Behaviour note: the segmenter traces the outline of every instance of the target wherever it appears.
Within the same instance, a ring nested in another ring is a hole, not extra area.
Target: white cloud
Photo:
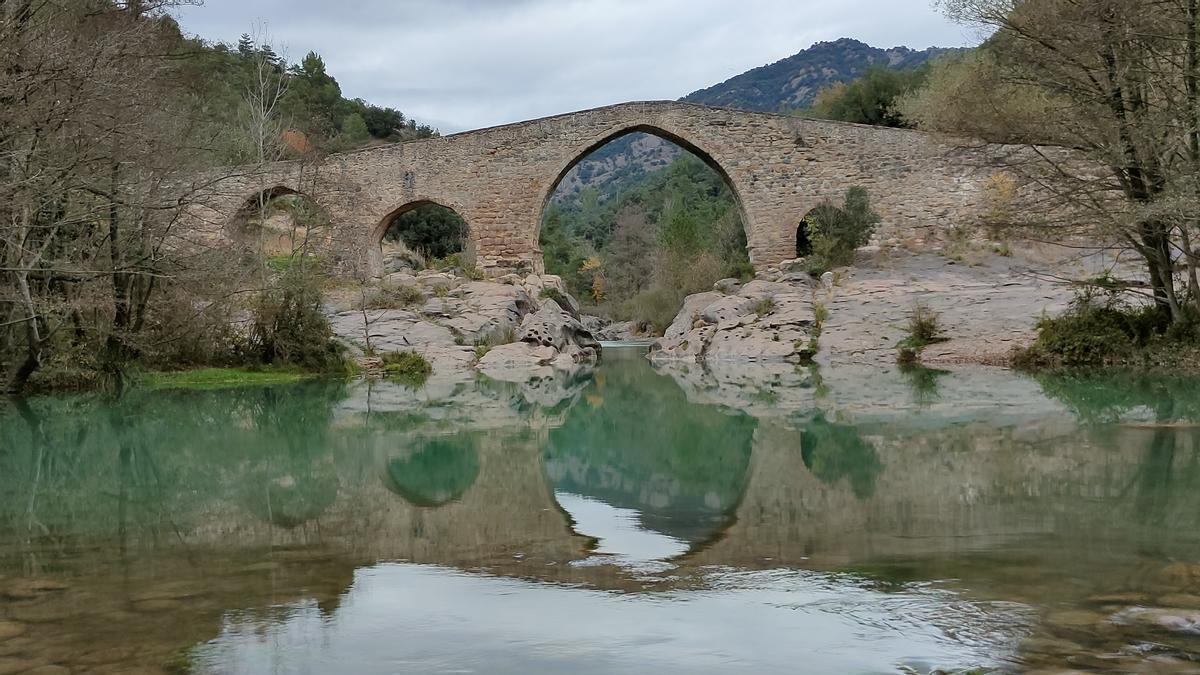
[[[257,22],[266,22],[268,31],[295,61],[311,50],[321,53],[346,95],[393,107],[452,132],[631,100],[677,98],[752,68],[790,55],[818,41],[850,36],[877,46],[959,46],[973,42],[970,33],[939,16],[925,0],[586,0],[374,0],[337,4],[307,0],[209,0],[207,5],[179,10],[184,30],[215,40],[233,41]]]

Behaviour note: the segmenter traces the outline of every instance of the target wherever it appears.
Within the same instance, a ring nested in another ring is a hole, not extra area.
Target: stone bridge
[[[994,148],[965,146],[955,140],[926,133],[710,107],[678,102],[632,102],[441,137],[331,155],[319,161],[289,161],[213,174],[193,186],[201,197],[186,208],[193,223],[229,233],[261,194],[304,193],[330,214],[333,225],[326,242],[343,268],[378,273],[381,264],[380,241],[391,221],[408,210],[432,202],[455,210],[469,225],[468,253],[489,277],[516,270],[542,271],[542,256],[538,244],[541,215],[554,189],[567,172],[592,151],[626,134],[641,131],[667,139],[697,155],[727,179],[740,204],[752,262],[759,269],[794,257],[798,223],[824,199],[840,200],[847,187],[867,187],[883,220],[881,231],[888,236],[906,236],[969,221],[983,204]]]

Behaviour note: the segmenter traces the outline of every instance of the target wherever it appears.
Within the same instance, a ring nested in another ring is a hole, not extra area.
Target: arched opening
[[[284,186],[275,186],[250,196],[234,215],[230,235],[251,254],[264,258],[270,266],[281,266],[298,256],[312,255],[328,246],[331,221],[326,211],[307,195]]]
[[[383,272],[412,271],[426,268],[471,267],[474,263],[474,248],[471,244],[470,231],[467,223],[455,210],[431,200],[421,200],[404,205],[386,216],[376,232]]]
[[[629,356],[606,357],[605,377],[592,380],[579,398],[584,402],[571,407],[561,425],[550,430],[542,454],[544,471],[557,503],[571,518],[575,532],[596,540],[595,552],[612,556],[619,562],[641,563],[674,559],[717,541],[734,521],[750,477],[756,419],[745,414],[727,414],[711,406],[694,404],[671,378],[656,374],[648,377],[639,354],[629,350]],[[624,422],[635,417],[640,423],[632,426]]]
[[[744,212],[735,188],[727,173],[709,154],[684,139],[656,127],[635,126],[609,136],[587,148],[563,169],[547,196],[543,208],[539,240],[547,273],[562,276],[571,292],[592,312],[617,320],[632,320],[657,333],[668,325],[686,295],[710,289],[715,281],[728,277],[748,278],[753,275],[747,249]]]

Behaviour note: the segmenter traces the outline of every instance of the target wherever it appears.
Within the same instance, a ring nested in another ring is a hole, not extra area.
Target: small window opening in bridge
[[[401,271],[406,268],[417,269],[467,266],[473,262],[468,254],[468,226],[462,217],[451,209],[432,202],[424,202],[407,209],[402,209],[387,226],[381,241],[381,250],[386,268],[390,271]]]
[[[235,217],[235,237],[248,249],[264,257],[269,265],[276,267],[283,265],[299,256],[313,255],[327,245],[330,232],[330,220],[328,214],[317,204],[307,196],[287,188],[278,187],[263,191],[249,198]]]
[[[539,240],[547,273],[562,276],[572,294],[594,313],[638,323],[644,330],[661,331],[670,323],[686,295],[711,288],[716,281],[729,277],[748,278],[752,276],[740,204],[721,167],[701,150],[658,129],[639,128],[591,150],[571,164],[552,191],[543,213]]]
[[[809,217],[807,217],[799,222],[796,232],[796,244],[795,253],[797,258],[803,258],[812,254],[812,244],[809,237],[810,223]]]

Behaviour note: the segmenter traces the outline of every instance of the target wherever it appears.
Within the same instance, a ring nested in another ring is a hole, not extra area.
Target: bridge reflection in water
[[[435,670],[454,665],[485,670],[576,669],[589,643],[592,670],[645,670],[680,663],[697,672],[752,665],[770,669],[822,646],[830,669],[966,666],[1036,658],[1025,635],[1063,637],[1051,609],[1090,607],[1088,598],[1107,593],[1148,593],[1174,561],[1200,561],[1200,457],[1190,430],[1154,424],[1194,414],[1190,383],[1037,382],[1006,374],[944,375],[915,388],[905,375],[741,370],[736,374],[690,370],[656,373],[636,354],[612,350],[594,376],[521,385],[457,380],[418,391],[381,383],[327,384],[215,392],[137,392],[114,404],[75,398],[42,399],[4,409],[0,425],[0,591],[8,600],[1,620],[20,627],[20,639],[0,640],[0,654],[98,672],[183,663],[220,673],[241,665],[321,670],[359,658],[357,671]],[[1110,631],[1075,631],[1071,644],[1118,639]]]

